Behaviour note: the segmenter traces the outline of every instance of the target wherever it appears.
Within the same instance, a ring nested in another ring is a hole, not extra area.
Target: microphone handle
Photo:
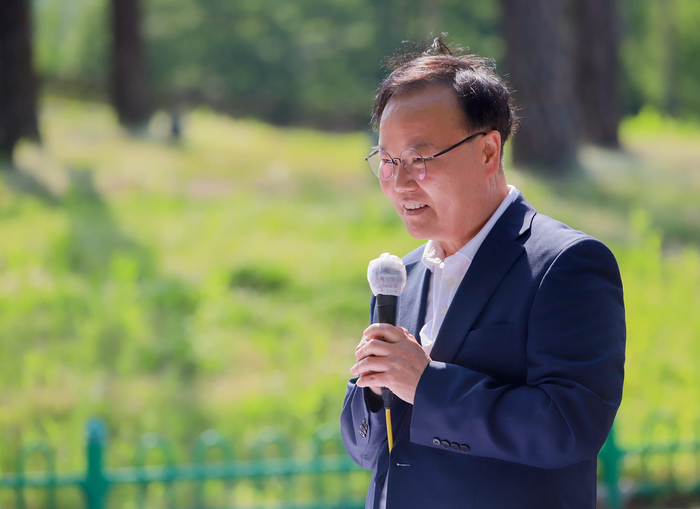
[[[380,294],[376,296],[376,302],[378,314],[378,323],[387,323],[392,325],[396,325],[396,313],[398,296]]]
[[[380,294],[376,296],[376,301],[379,323],[387,323],[393,325],[397,324],[396,323],[397,296]],[[393,397],[393,395],[389,389],[383,386],[381,390],[384,407],[386,409],[390,409]]]

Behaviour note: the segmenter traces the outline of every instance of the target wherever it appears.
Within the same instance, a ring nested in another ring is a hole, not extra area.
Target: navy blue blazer
[[[520,194],[504,213],[484,241],[456,293],[431,352],[431,361],[418,383],[413,406],[395,397],[392,412],[394,447],[389,456],[383,410],[371,412],[367,392],[349,381],[341,419],[341,431],[346,450],[360,466],[373,472],[365,507],[376,508],[388,472],[387,508],[489,508],[498,509],[595,508],[597,455],[610,430],[622,396],[625,339],[624,306],[621,279],[615,258],[603,243],[537,212]],[[424,321],[430,272],[421,262],[422,246],[403,258],[408,274],[407,284],[398,301],[397,322],[418,338]],[[371,300],[371,318],[376,321],[375,300]]]

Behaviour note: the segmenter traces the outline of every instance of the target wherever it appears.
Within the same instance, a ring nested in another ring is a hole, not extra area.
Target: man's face
[[[382,191],[392,202],[397,212],[404,222],[410,235],[416,238],[438,240],[449,256],[468,242],[480,229],[488,218],[483,216],[486,208],[487,180],[482,150],[484,136],[480,136],[427,163],[427,177],[421,181],[413,180],[400,164],[396,166],[394,175],[389,181],[381,181]],[[405,148],[414,148],[424,157],[429,157],[459,142],[472,133],[466,130],[455,91],[448,87],[429,87],[390,98],[384,110],[380,122],[379,146],[394,158],[398,158]]]

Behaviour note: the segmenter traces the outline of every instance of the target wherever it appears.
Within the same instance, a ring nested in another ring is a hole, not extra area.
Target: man
[[[367,497],[366,508],[595,508],[597,455],[611,428],[622,394],[625,330],[622,287],[618,267],[612,254],[601,242],[537,212],[514,187],[507,185],[503,168],[503,148],[517,121],[509,91],[486,59],[472,55],[454,57],[438,38],[430,51],[396,68],[380,87],[374,105],[374,121],[379,125],[379,146],[366,158],[412,237],[429,239],[427,243],[403,258],[409,278],[398,301],[397,326],[373,323],[366,329],[358,346],[341,418],[342,436],[348,452],[360,466],[374,471]],[[380,395],[383,386],[395,393],[392,414],[394,445],[390,454]],[[375,298],[371,299],[371,318],[376,323]]]

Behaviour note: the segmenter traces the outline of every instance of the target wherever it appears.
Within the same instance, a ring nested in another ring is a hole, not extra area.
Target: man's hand
[[[407,402],[413,404],[415,394],[418,383],[424,371],[431,359],[410,333],[404,328],[399,328],[389,324],[382,324],[376,323],[367,328],[364,332],[362,338],[355,351],[357,363],[350,369],[352,374],[360,377],[355,384],[360,387],[368,387],[377,394],[381,394],[381,387],[387,387],[397,396]]]

